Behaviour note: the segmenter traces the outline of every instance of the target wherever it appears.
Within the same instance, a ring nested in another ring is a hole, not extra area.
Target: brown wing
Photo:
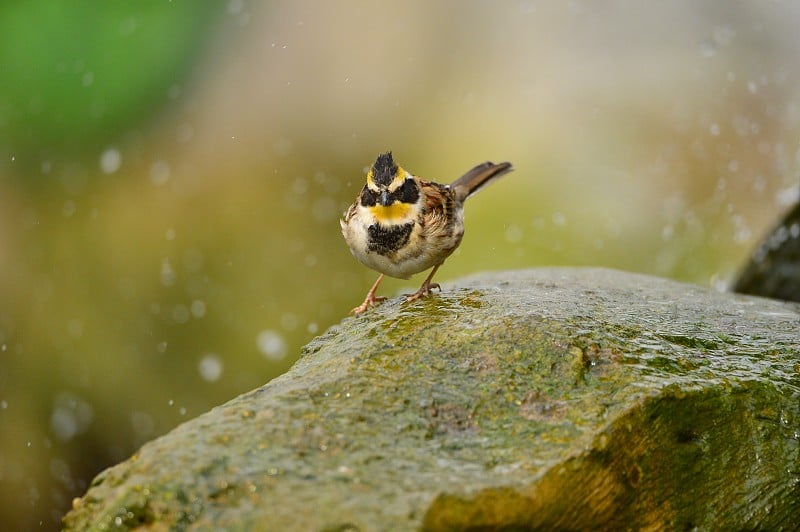
[[[422,222],[425,233],[434,233],[445,229],[456,220],[453,214],[456,205],[454,192],[450,187],[436,183],[422,180],[420,178],[419,182],[423,198],[423,211]]]

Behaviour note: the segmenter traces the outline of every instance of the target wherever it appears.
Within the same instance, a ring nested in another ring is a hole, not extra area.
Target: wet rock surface
[[[581,528],[728,528],[792,529],[800,519],[800,305],[715,291],[657,278],[598,269],[541,269],[478,275],[447,285],[440,295],[406,305],[397,297],[357,318],[347,318],[308,345],[298,363],[284,375],[205,414],[148,443],[134,457],[100,474],[65,519],[66,529],[181,528],[283,530],[465,530]]]

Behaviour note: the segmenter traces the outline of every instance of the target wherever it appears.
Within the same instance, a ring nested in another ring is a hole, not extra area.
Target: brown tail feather
[[[486,162],[476,166],[450,184],[450,188],[455,192],[456,201],[463,202],[468,197],[476,192],[488,183],[504,174],[513,170],[511,163],[507,162],[496,164],[490,162]]]

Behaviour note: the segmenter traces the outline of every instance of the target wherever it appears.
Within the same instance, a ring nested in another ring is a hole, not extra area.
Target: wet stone
[[[205,414],[145,445],[133,458],[101,473],[63,521],[67,530],[144,528],[283,530],[695,529],[791,529],[800,519],[800,305],[721,292],[653,277],[596,269],[539,269],[476,275],[444,286],[441,294],[409,304],[396,297],[356,318],[348,317],[305,347],[299,361],[284,375]]]

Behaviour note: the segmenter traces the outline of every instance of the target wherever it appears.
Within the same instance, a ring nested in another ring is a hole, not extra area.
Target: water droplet
[[[176,280],[176,275],[174,270],[168,258],[164,258],[162,262],[160,274],[160,279],[161,283],[165,286],[171,286],[175,284]]]
[[[65,217],[70,217],[75,214],[76,210],[76,205],[74,201],[70,200],[66,200],[62,207],[62,215]]]
[[[173,321],[179,324],[183,324],[189,321],[190,313],[189,308],[183,304],[176,304],[172,310],[172,317]]]
[[[111,174],[115,172],[120,168],[122,161],[122,157],[120,151],[117,149],[112,147],[105,150],[101,155],[99,163],[102,172],[106,174]]]
[[[228,4],[227,9],[228,13],[234,15],[238,15],[243,11],[244,7],[244,0],[230,0]]]
[[[522,228],[517,225],[513,224],[507,227],[505,231],[505,236],[506,240],[510,243],[517,243],[522,239],[523,235]]]
[[[286,356],[288,349],[285,339],[281,334],[273,330],[263,330],[258,335],[256,340],[259,351],[267,358],[275,361],[283,359]]]
[[[308,184],[306,180],[302,178],[298,178],[293,181],[292,186],[292,190],[295,194],[302,195],[306,193],[308,189]]]
[[[204,301],[200,300],[194,300],[191,304],[191,314],[196,318],[201,318],[205,316],[206,310],[206,305]]]
[[[716,53],[716,47],[714,43],[706,40],[701,42],[699,48],[701,56],[707,58],[713,57]]]
[[[293,146],[292,141],[287,138],[280,138],[273,144],[273,148],[275,152],[278,156],[286,156],[290,154],[292,150]]]
[[[727,46],[731,44],[735,35],[735,31],[731,27],[727,26],[716,26],[713,31],[713,38],[714,42],[720,46]]]
[[[60,394],[56,398],[54,408],[51,415],[50,423],[50,427],[55,436],[61,441],[69,441],[75,436],[84,432],[88,429],[93,419],[94,413],[93,408],[85,401],[74,394],[65,392]]]
[[[218,355],[210,353],[203,356],[198,363],[198,372],[203,379],[209,382],[214,382],[220,379],[223,372],[223,363]]]
[[[298,319],[296,315],[292,313],[286,313],[281,316],[280,321],[281,325],[285,330],[290,331],[294,330],[298,324]]]
[[[162,161],[157,161],[150,167],[150,179],[153,184],[157,186],[161,186],[167,183],[170,177],[170,167],[166,162]]]

